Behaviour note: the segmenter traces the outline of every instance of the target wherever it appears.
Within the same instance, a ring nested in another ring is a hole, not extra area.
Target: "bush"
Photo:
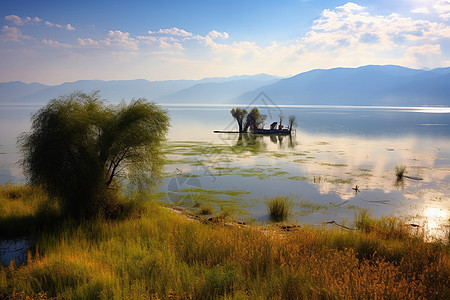
[[[293,206],[293,202],[288,197],[284,196],[277,196],[267,202],[268,211],[270,216],[273,221],[277,222],[286,220],[291,213]]]
[[[406,166],[404,165],[396,165],[395,168],[395,173],[398,178],[402,178],[404,175],[405,169],[406,171]]]
[[[89,95],[79,92],[75,92],[69,95],[54,99],[32,116],[31,133],[24,133],[19,138],[19,143],[23,156],[22,164],[24,173],[32,184],[43,186],[50,195],[58,197],[65,212],[75,217],[95,215],[102,211],[111,211],[108,206],[115,206],[122,181],[117,178],[126,179],[134,189],[144,191],[150,189],[157,181],[164,161],[161,149],[161,144],[165,137],[169,124],[167,113],[155,104],[144,99],[133,100],[128,104],[122,103],[116,106],[106,106],[96,91]]]
[[[201,207],[200,213],[203,215],[209,215],[213,214],[215,210],[213,206],[209,205],[205,205]]]

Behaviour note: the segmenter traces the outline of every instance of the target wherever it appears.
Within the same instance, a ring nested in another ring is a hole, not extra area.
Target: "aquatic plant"
[[[400,165],[396,165],[394,169],[395,169],[395,173],[397,177],[398,178],[402,178],[404,175],[405,169],[406,171],[406,166],[401,164]]]
[[[288,218],[292,211],[293,206],[293,202],[286,196],[276,196],[275,198],[271,199],[267,202],[267,206],[269,214],[272,220],[276,222],[284,221]]]

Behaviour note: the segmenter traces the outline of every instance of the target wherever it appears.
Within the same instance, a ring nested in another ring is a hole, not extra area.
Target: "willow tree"
[[[57,196],[66,212],[76,217],[95,215],[114,204],[118,191],[124,181],[140,190],[149,190],[157,183],[164,160],[161,147],[168,129],[169,121],[167,113],[154,103],[141,99],[133,100],[128,104],[122,103],[116,106],[107,106],[97,92],[90,94],[75,92],[69,95],[50,100],[48,104],[32,116],[31,132],[22,134],[19,138],[19,146],[23,154],[22,165],[27,178],[33,185],[41,185],[52,195]]]
[[[238,124],[239,132],[243,132],[243,123],[247,113],[246,109],[237,108],[233,108],[231,111],[231,114]]]
[[[290,115],[289,118],[288,124],[289,122],[288,129],[291,130],[292,130],[293,127],[297,125],[296,122],[296,117],[294,115]]]
[[[244,131],[246,131],[250,128],[251,132],[257,129],[261,129],[264,127],[264,123],[267,118],[267,115],[261,114],[260,115],[259,109],[255,107],[247,114],[246,119],[245,125],[244,127]]]

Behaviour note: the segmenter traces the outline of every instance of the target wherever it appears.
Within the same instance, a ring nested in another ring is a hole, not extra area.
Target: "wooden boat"
[[[258,134],[277,135],[289,135],[291,134],[291,130],[289,129],[257,129],[255,130],[249,132],[249,133]],[[242,131],[243,132],[235,131],[225,131],[215,130],[214,133],[248,133],[248,132]]]
[[[289,135],[291,134],[291,130],[287,129],[256,129],[251,132],[254,134],[272,134],[285,135]]]

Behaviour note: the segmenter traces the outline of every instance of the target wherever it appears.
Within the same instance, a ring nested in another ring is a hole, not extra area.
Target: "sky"
[[[260,0],[194,1],[78,0],[58,1],[48,0],[2,0],[0,6],[0,82],[21,81],[28,83],[35,82],[51,85],[80,80],[129,80],[133,79],[162,80],[195,79],[264,73],[281,76],[289,76],[317,68],[352,67],[373,64],[381,65],[390,64],[423,69],[450,66],[450,0],[356,0],[352,1],[326,0],[295,0],[273,1]]]

